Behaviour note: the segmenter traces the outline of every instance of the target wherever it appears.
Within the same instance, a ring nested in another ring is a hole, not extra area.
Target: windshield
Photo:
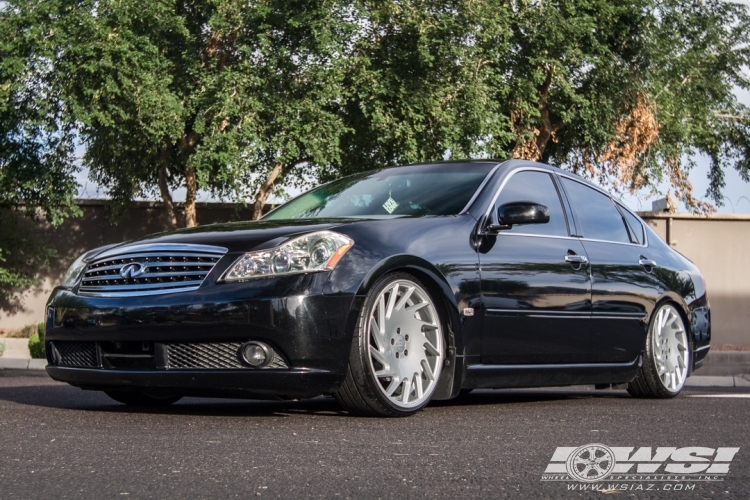
[[[405,216],[438,215],[456,215],[464,208],[494,165],[489,163],[465,164],[456,163],[389,168],[350,176],[330,183],[308,192],[291,201],[264,217],[267,220],[352,217],[375,218]]]

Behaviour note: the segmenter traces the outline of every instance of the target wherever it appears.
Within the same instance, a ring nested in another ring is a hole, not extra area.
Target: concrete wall
[[[29,235],[47,242],[57,250],[59,259],[51,263],[51,268],[43,273],[41,282],[38,286],[24,292],[18,301],[0,297],[0,329],[5,330],[19,328],[29,324],[43,321],[46,301],[53,288],[58,284],[71,262],[86,250],[108,244],[129,240],[164,231],[169,227],[165,211],[161,203],[149,202],[135,202],[127,219],[118,224],[112,224],[106,201],[102,200],[79,200],[78,203],[83,213],[81,217],[69,219],[58,228],[47,227],[37,228],[24,218],[19,218],[18,222],[27,229]],[[222,222],[252,219],[252,208],[228,203],[197,203],[197,218],[200,225]]]
[[[647,213],[640,214],[655,232],[669,244],[695,262],[705,275],[712,309],[713,344],[728,344],[750,346],[750,255],[750,216],[721,215],[702,217],[683,214]],[[0,329],[16,328],[43,320],[45,302],[53,287],[58,283],[70,262],[84,251],[94,247],[136,238],[165,230],[167,223],[163,208],[159,203],[144,202],[136,203],[127,220],[116,226],[110,223],[105,202],[98,200],[80,200],[83,217],[70,220],[57,229],[45,228],[36,233],[56,248],[61,257],[44,276],[41,285],[25,292],[20,301],[0,300]],[[251,209],[231,204],[211,203],[198,203],[197,210],[199,224],[251,219]]]
[[[705,277],[712,311],[712,345],[750,345],[750,215],[714,215],[709,217],[695,216],[687,214],[661,214],[648,212],[640,214],[658,235],[675,249],[693,261],[700,269]]]

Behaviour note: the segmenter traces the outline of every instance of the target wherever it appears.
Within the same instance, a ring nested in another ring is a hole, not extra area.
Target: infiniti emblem
[[[130,263],[120,268],[119,274],[124,278],[136,278],[142,275],[148,271],[148,267],[142,264],[138,263]]]

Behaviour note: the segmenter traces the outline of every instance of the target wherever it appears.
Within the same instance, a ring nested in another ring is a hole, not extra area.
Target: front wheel
[[[691,353],[687,330],[681,315],[672,304],[663,304],[653,314],[646,342],[645,357],[643,364],[636,379],[629,383],[628,392],[635,397],[650,398],[673,398],[683,389],[688,373]]]
[[[446,351],[443,324],[438,313],[438,307],[428,291],[414,276],[404,273],[393,273],[382,278],[373,286],[365,301],[354,335],[346,378],[341,387],[334,395],[343,407],[353,413],[369,416],[406,416],[415,413],[428,404],[437,386]]]

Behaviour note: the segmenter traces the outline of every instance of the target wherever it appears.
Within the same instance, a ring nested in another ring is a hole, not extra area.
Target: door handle
[[[568,254],[564,258],[565,261],[572,264],[584,264],[588,263],[588,258],[585,256],[573,254],[573,255]]]
[[[657,263],[654,261],[641,256],[639,259],[639,264],[644,267],[656,267]]]

